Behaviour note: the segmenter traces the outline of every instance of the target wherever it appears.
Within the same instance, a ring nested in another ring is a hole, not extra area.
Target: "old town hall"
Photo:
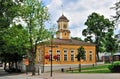
[[[56,56],[58,57],[55,61],[54,57],[52,62],[54,68],[53,69],[55,70],[63,68],[76,67],[78,67],[79,62],[78,62],[76,58],[75,58],[77,54],[77,49],[81,46],[83,46],[85,50],[85,56],[84,60],[81,60],[81,64],[85,65],[86,64],[95,64],[96,62],[96,54],[95,49],[96,51],[95,47],[96,48],[95,44],[85,42],[76,40],[75,39],[71,39],[70,33],[72,32],[69,29],[69,25],[68,27],[69,20],[62,14],[57,21],[58,25],[58,29],[56,33],[56,39],[55,37],[52,41],[52,46],[55,46],[51,49],[50,43],[48,44],[44,43],[40,43],[37,47],[36,60],[36,64],[40,65],[42,70],[44,71],[48,71],[50,70],[50,66],[51,62],[50,59],[46,59],[46,56],[49,56],[52,52],[52,56],[55,57]]]

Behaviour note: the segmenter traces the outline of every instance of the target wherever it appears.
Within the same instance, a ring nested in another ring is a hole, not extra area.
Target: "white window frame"
[[[51,49],[49,50],[48,51],[49,55],[51,55],[52,51]]]
[[[62,33],[60,31],[60,40],[62,37]]]
[[[92,55],[93,57],[93,53],[90,49],[89,54],[89,60],[92,61],[93,60]]]
[[[87,52],[85,51],[84,61],[87,61]]]
[[[73,61],[74,61],[74,49],[72,49],[70,50],[70,54],[71,58],[70,56],[72,62]],[[73,56],[73,60],[72,60],[72,56]]]
[[[61,59],[60,50],[56,50],[57,55],[59,55],[59,59],[57,59],[57,61],[61,61]],[[59,52],[58,53],[58,51],[59,51]]]
[[[68,49],[64,49],[64,61],[68,61]],[[66,53],[65,51],[67,51]],[[66,58],[65,58],[66,55]],[[65,60],[66,59],[66,60]]]

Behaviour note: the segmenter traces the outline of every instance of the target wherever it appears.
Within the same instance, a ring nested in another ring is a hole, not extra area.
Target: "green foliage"
[[[5,46],[7,43],[3,38],[4,35],[8,28],[12,22],[14,18],[15,16],[16,18],[16,14],[17,16],[19,9],[21,0],[20,2],[20,0],[16,2],[13,2],[13,0],[0,0],[0,53],[3,53],[5,50],[6,49]]]
[[[78,37],[70,37],[73,39],[80,41],[82,41],[82,39]]]
[[[10,58],[15,58],[13,57],[12,57],[15,52],[16,52],[16,49],[19,49],[17,47],[11,44],[10,46],[10,41],[8,40],[9,38],[6,38],[6,36],[9,36],[10,38],[9,34],[8,30],[11,30],[9,28],[11,27],[9,27],[11,23],[12,23],[14,18],[18,15],[21,2],[23,1],[19,0],[13,0],[15,1],[11,0],[0,0],[0,57],[2,60],[9,61],[14,61]],[[11,39],[10,40],[14,39],[13,38]],[[9,54],[13,53],[12,54],[12,55]]]
[[[13,0],[0,0],[0,28],[10,27],[9,26],[11,22],[12,24],[13,18],[17,16],[19,12],[18,13],[19,10],[21,1],[19,0],[15,0],[13,3]]]
[[[16,61],[19,56],[21,58],[22,55],[26,53],[26,49],[27,49],[27,53],[29,49],[31,51],[30,56],[33,61],[32,63],[34,63],[35,62],[36,48],[37,43],[46,39],[49,38],[49,34],[48,30],[45,29],[45,27],[44,23],[49,19],[49,15],[46,7],[41,4],[43,3],[38,0],[0,0],[0,39],[3,39],[1,40],[0,41],[0,55],[3,56],[2,59],[6,60],[10,60],[11,58],[9,57],[15,58],[14,55],[18,55],[16,59],[15,59]],[[19,23],[19,18],[21,18],[26,24],[26,26],[17,25],[12,22]],[[3,58],[4,56],[6,58]],[[12,27],[9,27],[10,26]],[[10,59],[7,59],[8,58]]]
[[[78,72],[78,69],[73,70],[72,72],[70,71],[68,72],[73,73],[110,73],[110,69],[109,71],[108,66],[110,64],[105,64],[103,65],[95,65],[94,67],[92,66],[84,67],[82,68],[82,72]]]
[[[37,40],[37,42],[40,41],[41,41],[47,38],[49,34],[48,32],[49,31],[45,29],[44,22],[48,20],[49,19],[49,15],[47,11],[47,8],[41,4],[43,3],[41,2],[40,2],[37,0],[30,0],[32,1],[28,0],[25,0],[24,2],[24,6],[23,4],[21,11],[23,12],[21,12],[22,18],[27,24],[27,28],[29,32],[30,37],[29,35],[29,37],[33,39],[32,41],[34,44]]]
[[[5,33],[4,37],[2,38],[7,42],[7,46],[13,46],[17,47],[19,49],[19,53],[21,49],[22,51],[22,48],[28,48],[28,34],[26,29],[25,29],[20,25],[14,25],[8,29]],[[9,48],[10,47],[8,47],[8,48]],[[15,50],[14,49],[14,51],[15,51]],[[24,53],[25,53],[25,52],[24,51]]]
[[[117,61],[112,64],[108,66],[108,69],[112,72],[120,72],[120,61]]]
[[[106,39],[106,36],[110,34],[111,36],[107,38],[112,39],[113,34],[114,24],[113,22],[106,18],[102,15],[100,15],[97,13],[93,12],[90,16],[89,14],[87,21],[86,20],[85,25],[87,25],[87,28],[83,30],[82,34],[86,37],[85,40],[86,41],[88,41],[96,44],[96,51],[98,58],[99,61],[99,56],[98,52],[104,52],[108,49],[104,49],[106,48],[104,47],[109,45],[106,45],[107,41],[110,41]],[[114,39],[112,42],[115,43]],[[104,40],[104,44],[103,42]]]
[[[112,16],[114,20],[115,23],[118,24],[119,24],[120,16],[120,12],[119,14],[120,8],[120,4],[119,6],[120,2],[119,0],[117,1],[116,2],[112,8],[113,9],[117,12],[114,13],[116,13],[115,17],[114,15]]]
[[[32,73],[32,75],[35,75],[35,62],[36,54],[37,44],[42,41],[48,39],[50,36],[49,32],[47,32],[49,31],[45,29],[45,27],[44,23],[48,20],[49,20],[49,15],[47,11],[47,8],[43,5],[41,1],[37,0],[24,0],[23,3],[21,10],[21,13],[20,14],[22,18],[27,24],[26,29],[27,27],[29,38],[29,46],[30,44],[29,58],[32,60],[30,64],[31,64],[33,68]]]
[[[77,53],[76,57],[79,62],[82,58],[83,60],[85,56],[85,50],[82,45],[79,49],[78,47],[78,55]]]
[[[3,39],[6,43],[7,44],[3,45],[4,48],[3,53],[0,54],[1,59],[5,62],[11,62],[18,61],[22,60],[22,55],[26,54],[26,50],[28,49],[28,35],[27,30],[26,30],[20,25],[14,25],[8,29],[4,32],[4,36],[2,37]]]
[[[85,55],[85,50],[82,45],[79,49],[78,47],[78,52],[76,56],[76,57],[79,62],[79,72],[81,72],[81,62],[80,64],[81,59],[84,59]]]

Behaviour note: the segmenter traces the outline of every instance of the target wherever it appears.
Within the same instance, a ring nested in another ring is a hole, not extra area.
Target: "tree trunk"
[[[4,70],[6,70],[7,66],[6,64],[8,63],[5,61],[4,66]]]
[[[35,60],[36,56],[37,44],[37,39],[35,42],[35,47],[33,49],[34,51],[32,57],[33,58],[32,61],[33,59],[32,64],[32,68],[33,66],[32,71],[32,75],[35,75],[35,69],[36,71],[35,66]]]
[[[32,71],[32,75],[35,75],[35,55],[34,57],[35,53],[33,52],[32,52],[31,56],[32,62],[31,60]]]
[[[8,67],[10,70],[11,66],[10,61],[8,63],[9,65]]]
[[[35,75],[35,64],[33,62],[32,67],[32,75]]]
[[[79,60],[79,72],[81,72],[81,62]]]
[[[111,60],[110,60],[113,66],[113,52],[111,52]]]
[[[96,54],[97,58],[96,61],[97,61],[101,60],[99,58],[99,53],[97,51]]]
[[[17,61],[15,61],[15,68],[18,69]]]

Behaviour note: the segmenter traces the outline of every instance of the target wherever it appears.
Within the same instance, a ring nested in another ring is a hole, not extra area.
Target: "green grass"
[[[105,64],[103,65],[102,65],[91,67],[82,68],[81,71],[81,72],[78,71],[78,69],[73,70],[73,72],[71,71],[67,71],[70,73],[107,73],[111,73],[109,69],[108,70],[108,65],[110,64]]]

